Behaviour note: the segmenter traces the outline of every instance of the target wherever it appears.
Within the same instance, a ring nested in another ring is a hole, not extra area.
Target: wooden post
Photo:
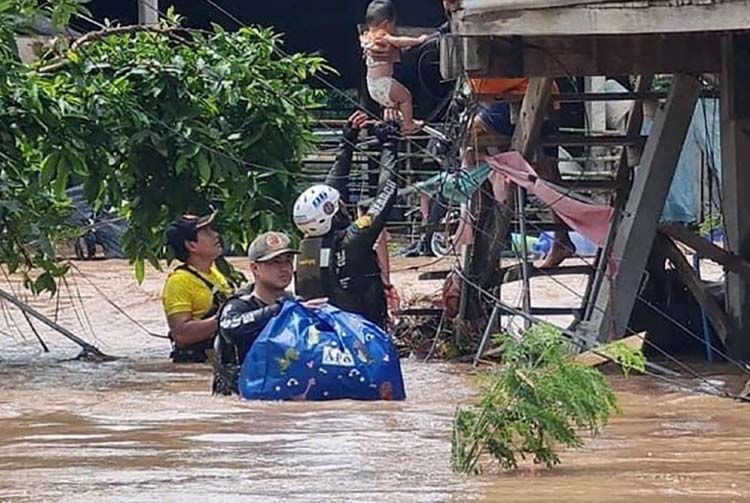
[[[480,211],[476,225],[478,230],[475,234],[475,242],[467,272],[472,281],[478,282],[483,288],[490,288],[495,285],[498,277],[497,272],[501,254],[514,214],[511,200],[506,204],[499,203],[491,197],[492,191],[489,183],[485,183],[482,190],[474,195],[481,204],[474,204]],[[523,102],[510,147],[528,158],[534,153],[538,145],[543,122],[548,108],[553,78],[531,78]],[[466,288],[466,312],[461,314],[462,319],[476,323],[483,313],[478,292],[471,288]]]
[[[439,46],[440,54],[440,74],[446,80],[454,80],[461,77],[467,72],[485,73],[489,69],[490,53],[490,41],[484,38],[476,37],[459,37],[448,34],[441,37]]]
[[[721,117],[723,210],[726,233],[726,248],[743,259],[750,259],[750,162],[750,35],[725,35],[722,45],[722,61],[720,113]],[[750,283],[731,271],[727,275],[726,294],[726,309],[734,329],[728,340],[727,348],[731,356],[750,360]]]
[[[708,292],[700,278],[679,249],[670,238],[662,235],[657,238],[659,240],[666,257],[674,266],[681,280],[691,293],[698,303],[703,309],[715,330],[721,341],[726,344],[727,338],[730,331],[730,323],[728,319],[720,306]]]
[[[552,78],[547,77],[543,78],[532,78],[524,97],[519,117],[511,143],[511,150],[515,150],[528,159],[536,151],[540,138],[542,125],[548,109],[553,82]]]
[[[518,122],[511,143],[511,149],[521,153],[526,159],[530,159],[536,152],[540,139],[542,126],[547,113],[553,81],[550,77],[531,80],[522,104]],[[526,191],[517,185],[516,190],[516,199],[520,233],[522,243],[520,248],[523,283],[522,292],[522,303],[524,312],[531,313],[531,307],[530,265],[527,252],[525,215]],[[528,320],[524,318],[524,326],[527,330],[530,325]]]
[[[744,259],[719,247],[693,232],[688,228],[678,224],[663,224],[659,226],[659,232],[672,239],[678,241],[691,248],[702,257],[711,260],[720,265],[725,269],[732,272],[741,277],[747,282],[750,282],[750,261]]]
[[[622,337],[625,332],[641,281],[643,273],[657,230],[657,226],[691,120],[694,108],[700,92],[700,83],[694,76],[676,75],[666,103],[656,116],[654,126],[645,146],[640,166],[636,172],[632,189],[617,229],[612,248],[612,259],[617,269],[609,272],[596,299],[590,322],[580,325],[583,338],[596,337],[600,342]]]
[[[159,4],[158,0],[138,0],[138,20],[139,24],[148,25],[157,24],[159,17]]]

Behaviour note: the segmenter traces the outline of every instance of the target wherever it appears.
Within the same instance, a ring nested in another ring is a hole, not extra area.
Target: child
[[[393,78],[393,64],[399,60],[399,49],[412,47],[421,44],[427,39],[426,35],[418,37],[402,37],[394,35],[396,15],[394,7],[390,0],[374,0],[369,4],[366,15],[367,30],[361,35],[360,39],[366,61],[368,90],[371,97],[378,103],[387,108],[396,108],[400,110],[403,119],[402,130],[404,134],[413,133],[422,127],[422,121],[414,121],[413,116],[412,98],[408,89]],[[376,44],[381,52],[386,45],[386,57],[375,60],[373,54]]]

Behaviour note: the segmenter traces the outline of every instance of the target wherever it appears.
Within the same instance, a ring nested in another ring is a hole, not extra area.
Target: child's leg
[[[391,85],[389,96],[391,100],[398,105],[403,117],[403,132],[406,133],[413,132],[419,129],[424,124],[420,121],[415,121],[413,118],[412,96],[408,89],[395,79],[393,79]]]

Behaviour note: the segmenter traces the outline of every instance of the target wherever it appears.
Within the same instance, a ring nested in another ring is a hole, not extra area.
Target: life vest
[[[323,297],[327,297],[330,303],[343,310],[359,314],[382,327],[386,323],[387,311],[384,289],[377,257],[374,250],[356,246],[357,236],[349,236],[346,231],[329,232],[326,236],[304,238],[300,245],[300,254],[297,258],[296,287],[298,296],[306,300]]]
[[[183,347],[177,347],[170,333],[170,340],[172,347],[170,357],[174,363],[205,363],[208,359],[207,351],[214,349],[214,342],[213,338],[198,343]],[[226,298],[219,288],[187,265],[183,264],[177,268],[188,272],[203,282],[212,291],[212,304],[211,309],[200,319],[205,320],[217,314],[220,308],[226,300]]]

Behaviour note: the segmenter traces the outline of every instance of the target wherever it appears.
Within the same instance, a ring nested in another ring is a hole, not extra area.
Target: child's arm
[[[382,38],[382,40],[398,48],[408,48],[416,46],[421,44],[427,40],[428,36],[426,35],[422,35],[418,37],[411,37],[399,36],[387,35]]]

